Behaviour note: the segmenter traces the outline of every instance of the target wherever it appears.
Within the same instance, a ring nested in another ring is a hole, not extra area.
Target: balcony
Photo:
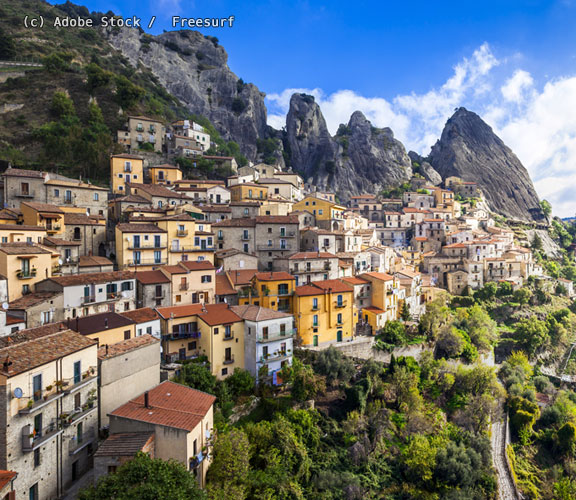
[[[37,274],[37,270],[34,268],[27,271],[23,270],[19,270],[16,275],[18,279],[23,280],[35,278]]]
[[[133,172],[132,171],[132,167],[130,166],[125,166],[124,168],[124,172],[129,173]]]
[[[227,334],[225,334],[223,338],[223,341],[229,341],[235,339],[234,334],[225,335]]]
[[[271,245],[267,244],[263,244],[257,245],[257,249],[260,251],[287,251],[292,250],[292,245],[287,245],[289,244],[282,245],[279,243],[274,243],[274,241]]]
[[[261,357],[259,361],[262,363],[267,363],[284,360],[290,356],[291,356],[291,351],[285,350],[287,351],[280,351],[270,354]]]
[[[63,430],[59,422],[55,419],[45,427],[39,430],[35,430],[31,424],[25,425],[22,429],[22,451],[24,453],[33,451],[42,446],[62,433]]]
[[[106,300],[115,300],[121,297],[121,296],[120,292],[111,292],[106,294]]]
[[[177,234],[176,232],[177,237],[184,237],[188,236],[188,231],[186,230],[177,230]]]
[[[290,329],[283,332],[280,331],[269,334],[266,336],[260,334],[257,338],[257,342],[266,343],[275,341],[279,341],[291,338],[296,334],[296,329]]]
[[[61,226],[59,225],[53,225],[49,226],[46,226],[46,231],[49,233],[56,233],[61,230]]]
[[[174,332],[162,336],[163,340],[172,341],[172,340],[191,339],[189,338],[197,339],[201,338],[201,332],[197,331],[185,330],[184,331]]]
[[[189,462],[190,470],[197,468],[202,462],[203,461],[205,457],[203,453],[201,452],[196,455],[190,458]]]
[[[167,260],[163,259],[158,261],[154,259],[141,259],[139,260],[128,260],[128,264],[126,264],[130,267],[143,266],[160,266],[165,265],[167,264]]]
[[[73,199],[71,198],[66,197],[65,199],[64,197],[64,204],[73,204]]]
[[[179,289],[180,291],[184,291],[188,290],[189,287],[187,283],[183,283],[179,285]]]
[[[96,303],[96,299],[95,295],[91,295],[87,296],[85,295],[81,297],[81,303],[84,304]]]
[[[296,232],[294,231],[288,231],[284,233],[280,232],[280,237],[283,238],[291,238],[296,237]]]
[[[240,239],[243,241],[249,241],[251,239],[249,235],[242,235]]]
[[[34,198],[34,191],[27,191],[21,190],[21,191],[16,193],[17,198],[18,197],[27,198]]]
[[[164,291],[160,294],[156,294],[153,298],[153,300],[163,300],[165,297],[165,293]]]
[[[141,126],[138,126],[134,129],[138,132],[143,132],[144,130],[145,129]]]
[[[224,359],[223,363],[224,365],[233,364],[234,362],[234,355],[233,355],[229,357]]]
[[[97,366],[91,366],[79,377],[71,377],[67,379],[62,379],[61,384],[62,390],[65,395],[73,394],[93,381],[98,378],[98,371]]]
[[[81,436],[73,436],[68,445],[68,452],[71,457],[95,441],[96,437],[95,429],[91,428],[83,433]]]
[[[18,414],[23,415],[32,414],[46,406],[52,402],[62,397],[63,395],[62,393],[57,391],[57,387],[53,386],[50,390],[46,389],[39,394],[40,398],[36,401],[32,398],[29,399],[27,405],[23,408],[19,409]]]
[[[158,250],[167,248],[167,244],[165,243],[160,243],[158,246],[154,243],[147,243],[136,245],[135,246],[133,243],[128,245],[128,249],[131,250]]]
[[[338,302],[339,301],[334,301],[334,307],[337,308],[343,308],[347,306],[347,302],[345,299],[344,301]]]

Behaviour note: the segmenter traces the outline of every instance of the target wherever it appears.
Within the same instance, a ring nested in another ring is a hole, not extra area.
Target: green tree
[[[441,299],[438,299],[427,304],[426,311],[421,317],[419,325],[421,332],[427,335],[428,338],[432,340],[437,338],[438,335],[444,326],[449,324],[452,319],[450,311]]]
[[[297,359],[294,358],[292,368],[292,376],[291,374],[292,384],[291,393],[293,398],[299,401],[305,401],[314,398],[318,393],[323,392],[324,388],[323,380],[317,377],[310,365],[306,365]]]
[[[436,459],[437,449],[433,447],[427,437],[420,434],[416,434],[410,438],[409,442],[402,453],[402,462],[405,467],[405,474],[410,481],[417,482],[428,482],[432,477],[433,472],[436,466]]]
[[[549,338],[548,329],[545,322],[538,320],[536,316],[532,316],[529,318],[521,321],[516,325],[515,332],[515,337],[518,343],[523,346],[523,347],[529,355],[534,355],[538,349],[545,344],[546,344]]]
[[[173,460],[167,461],[159,459],[153,459],[147,454],[140,452],[134,458],[117,469],[116,473],[103,476],[96,485],[83,490],[78,495],[79,500],[154,500],[161,499],[184,500],[206,500],[206,495],[199,487],[197,481],[184,465]]]
[[[73,58],[73,54],[65,52],[55,52],[45,57],[43,62],[44,66],[49,72],[54,73],[59,73],[67,71],[70,69],[70,65]]]
[[[87,81],[87,85],[91,92],[97,88],[106,86],[110,82],[112,77],[112,73],[103,69],[95,63],[91,63],[86,67]]]
[[[316,372],[326,377],[326,382],[330,385],[334,384],[337,381],[347,384],[356,372],[353,361],[349,358],[343,355],[343,353],[331,345],[329,348],[319,352],[313,364],[313,367]]]
[[[0,60],[11,60],[16,57],[17,53],[16,46],[11,36],[5,32],[1,27],[0,30]]]
[[[241,395],[249,395],[254,392],[255,384],[255,380],[253,376],[247,370],[239,368],[235,368],[233,374],[228,377],[225,382],[230,388],[233,396],[237,397]]]
[[[552,207],[550,203],[546,200],[541,200],[540,205],[542,212],[545,216],[546,218],[550,218],[550,217],[552,213]]]
[[[525,305],[529,303],[533,295],[530,289],[524,287],[519,289],[514,292],[513,297],[514,302],[516,302],[522,305]]]
[[[465,342],[460,332],[454,327],[447,327],[439,334],[436,346],[437,353],[440,357],[453,358],[458,357],[462,354],[465,344]]]
[[[219,433],[216,437],[213,449],[213,460],[207,473],[207,492],[210,499],[218,500],[226,498],[240,500],[246,498],[247,492],[248,477],[250,470],[250,444],[244,431],[240,429],[233,429],[227,433]]]
[[[118,103],[125,109],[130,109],[145,95],[145,91],[143,88],[136,85],[123,75],[118,75],[115,80],[116,86],[116,95]]]
[[[50,108],[51,114],[57,118],[71,117],[76,115],[75,107],[73,101],[69,98],[67,94],[63,92],[55,92],[52,99]]]
[[[182,365],[179,375],[175,378],[175,382],[183,384],[198,390],[216,395],[217,378],[210,372],[209,368],[199,363],[192,362]]]
[[[565,453],[569,454],[573,454],[576,449],[576,425],[572,422],[568,422],[558,429],[557,435],[557,439],[558,447]]]
[[[531,249],[534,251],[539,251],[543,249],[543,243],[541,238],[538,233],[535,233],[533,238],[531,242]]]
[[[400,315],[401,319],[405,322],[410,321],[412,317],[409,304],[405,301],[404,301],[401,308]]]

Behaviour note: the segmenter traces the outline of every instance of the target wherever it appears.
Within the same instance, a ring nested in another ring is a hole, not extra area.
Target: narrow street
[[[513,480],[508,469],[506,461],[506,428],[504,418],[501,418],[492,424],[492,434],[491,438],[493,462],[497,472],[498,490],[498,498],[501,500],[517,500]]]

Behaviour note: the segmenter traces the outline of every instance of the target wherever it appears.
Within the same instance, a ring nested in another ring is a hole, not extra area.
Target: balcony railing
[[[17,278],[22,280],[26,279],[30,279],[36,277],[37,273],[37,269],[32,269],[27,271],[21,270],[17,271]]]
[[[235,338],[233,333],[227,335],[224,335],[223,340],[223,341],[227,341],[232,340]]]
[[[188,290],[189,287],[187,283],[183,283],[179,285],[179,289],[180,291],[184,291]]]
[[[249,235],[242,235],[240,239],[243,241],[249,241],[251,239]]]
[[[136,261],[134,260],[128,260],[128,266],[132,267],[141,266],[157,266],[166,265],[167,261],[164,259],[162,259],[158,261],[154,259],[141,259]]]
[[[68,449],[69,455],[74,455],[90,444],[94,442],[96,438],[95,430],[92,428],[85,431],[81,436],[75,435],[69,442]]]
[[[30,452],[40,447],[63,432],[63,430],[58,420],[54,419],[45,427],[41,429],[34,429],[33,425],[29,424],[24,426],[22,429],[22,452]]]
[[[201,332],[197,331],[185,330],[186,331],[173,332],[162,336],[163,339],[168,341],[193,338],[197,339],[201,338]]]
[[[288,244],[282,245],[278,243],[272,243],[271,245],[267,244],[263,244],[257,245],[257,249],[260,251],[268,251],[291,250],[293,246]]]
[[[334,307],[337,308],[343,308],[347,306],[347,302],[345,299],[344,301],[338,302],[339,301],[334,301]]]
[[[34,198],[34,191],[24,191],[20,190],[22,191],[16,193],[17,198],[18,197],[29,198]]]
[[[157,245],[154,243],[146,243],[137,245],[131,244],[129,244],[128,249],[131,250],[142,250],[140,249],[146,250],[153,249],[151,250],[157,249],[157,250],[166,248],[168,244],[164,243],[159,243],[161,244]]]
[[[229,357],[224,359],[223,364],[225,364],[225,365],[234,363],[234,355],[233,355]]]
[[[56,232],[60,231],[61,227],[60,225],[53,225],[49,226],[46,226],[46,231],[49,232]]]
[[[270,333],[266,336],[260,334],[257,338],[257,342],[265,343],[270,342],[282,340],[286,339],[291,338],[296,334],[296,329],[290,329],[283,332],[279,331],[278,332]]]
[[[96,303],[96,299],[95,295],[88,295],[90,296],[83,295],[81,299],[82,304]]]
[[[65,204],[73,204],[73,198],[65,198],[64,201]]]
[[[125,166],[124,168],[124,172],[128,172],[128,173],[132,172],[132,167],[130,166]]]
[[[267,356],[263,356],[260,358],[260,362],[263,363],[267,363],[281,360],[285,359],[290,356],[291,356],[291,351],[285,350],[287,351],[279,351],[275,353],[269,354]]]
[[[186,230],[177,230],[177,233],[176,233],[178,237],[184,237],[188,235],[188,231]]]
[[[285,238],[291,238],[296,236],[296,232],[294,231],[288,231],[284,233],[280,232],[280,237]]]

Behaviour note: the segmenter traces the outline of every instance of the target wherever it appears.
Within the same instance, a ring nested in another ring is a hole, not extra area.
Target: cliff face
[[[516,156],[478,115],[463,108],[459,108],[446,124],[439,141],[433,146],[428,161],[442,177],[457,176],[464,180],[477,182],[482,190],[491,209],[506,216],[522,220],[544,220],[539,204],[539,200],[529,175],[527,171]]]
[[[397,185],[409,179],[411,175],[411,162],[402,144],[394,138],[392,131],[388,128],[380,129],[373,127],[361,112],[354,112],[347,125],[341,125],[336,137],[331,136],[319,107],[312,96],[301,94],[294,94],[291,99],[289,111],[287,117],[285,141],[290,152],[291,166],[304,175],[306,181],[320,190],[328,190],[336,192],[342,201],[346,201],[350,196],[366,192],[377,192],[386,186]]]
[[[105,37],[113,47],[121,51],[134,67],[142,65],[150,69],[164,88],[178,99],[192,112],[207,117],[226,140],[235,140],[249,159],[255,159],[257,139],[265,137],[267,128],[267,115],[264,99],[265,95],[253,84],[245,84],[227,66],[227,53],[215,40],[204,36],[200,32],[186,30],[173,32],[167,32],[157,36],[153,36],[131,29],[114,30],[110,28],[105,30]]]

